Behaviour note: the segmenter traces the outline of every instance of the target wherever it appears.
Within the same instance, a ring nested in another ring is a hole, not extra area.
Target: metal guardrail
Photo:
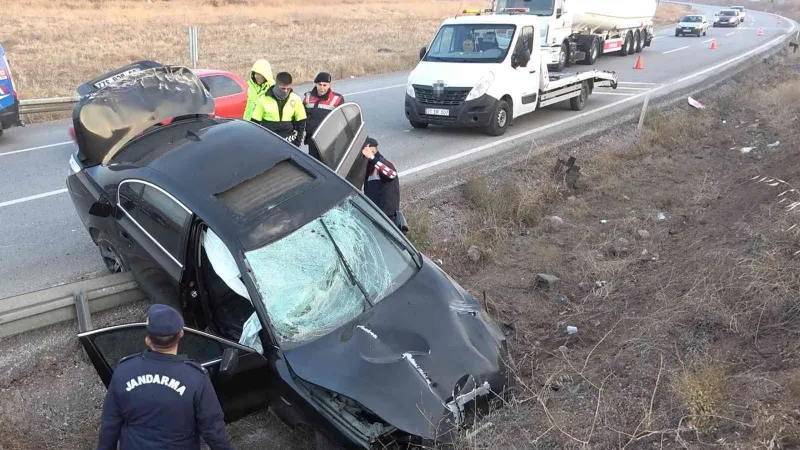
[[[24,114],[71,111],[79,99],[78,95],[73,97],[64,97],[24,100],[20,100],[20,113]]]
[[[0,299],[0,338],[19,334],[70,320],[86,321],[90,314],[109,309],[146,298],[144,293],[140,291],[130,272],[124,272],[57,286],[12,297]],[[88,311],[81,309],[81,297],[88,302]]]

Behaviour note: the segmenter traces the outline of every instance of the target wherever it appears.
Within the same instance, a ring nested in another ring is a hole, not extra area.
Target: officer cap
[[[147,313],[147,332],[152,336],[169,336],[177,334],[184,328],[184,321],[180,313],[172,307],[161,304],[154,304],[149,309]]]
[[[320,72],[316,77],[314,80],[314,83],[320,83],[322,82],[327,83],[331,83],[332,79],[331,75],[329,73],[325,72]]]
[[[373,147],[378,147],[378,141],[375,139],[371,137],[368,137],[365,142],[364,145],[364,147],[368,147],[366,146]]]

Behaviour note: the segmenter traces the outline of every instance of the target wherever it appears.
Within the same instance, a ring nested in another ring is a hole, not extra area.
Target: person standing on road
[[[309,145],[309,155],[321,161],[321,158],[318,150],[310,138],[327,115],[334,109],[344,103],[344,97],[340,94],[334,92],[331,85],[332,79],[331,74],[324,72],[320,72],[316,77],[314,81],[315,85],[314,89],[306,93],[303,100],[308,119],[307,120],[305,144]]]
[[[104,402],[97,450],[116,450],[118,441],[121,450],[138,449],[156,450],[177,449],[200,450],[200,435],[212,450],[234,450],[226,434],[223,413],[210,379],[204,368],[184,355],[177,355],[178,344],[183,335],[184,320],[178,311],[166,305],[153,304],[147,312],[147,334],[145,341],[148,349],[121,359],[113,373]]]
[[[306,111],[301,98],[292,90],[292,75],[286,72],[282,72],[276,75],[275,85],[259,98],[250,120],[257,123],[274,132],[299,148],[304,139],[307,118]]]
[[[244,120],[250,120],[253,111],[259,98],[267,92],[275,83],[270,63],[264,59],[259,59],[254,64],[250,71],[250,75],[248,81],[247,102],[243,117]]]
[[[367,137],[361,154],[368,160],[364,191],[365,195],[393,221],[397,223],[400,206],[400,191],[398,175],[394,164],[383,156],[378,149],[378,143],[375,138]]]

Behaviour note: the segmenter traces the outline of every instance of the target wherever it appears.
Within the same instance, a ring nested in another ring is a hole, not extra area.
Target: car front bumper
[[[675,29],[677,30],[676,31],[681,34],[698,34],[702,33],[703,29],[701,28],[695,28],[679,27]]]
[[[717,26],[734,26],[738,24],[739,22],[738,20],[734,20],[734,21],[727,22],[729,21],[721,22],[715,22],[714,24]]]
[[[405,114],[408,120],[421,123],[448,126],[473,127],[484,127],[490,125],[498,100],[485,94],[477,99],[462,102],[455,106],[425,104],[406,94],[405,99]],[[434,111],[442,113],[446,111],[446,115],[435,114]]]

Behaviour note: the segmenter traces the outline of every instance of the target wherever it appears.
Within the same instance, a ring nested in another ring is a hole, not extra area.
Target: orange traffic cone
[[[762,28],[759,28],[757,34],[757,36],[764,36],[764,32]]]
[[[714,38],[711,43],[710,48],[712,50],[716,50],[717,48],[716,40]]]
[[[635,64],[634,69],[639,70],[644,69],[643,64],[643,58],[640,54],[637,59],[636,66]]]

